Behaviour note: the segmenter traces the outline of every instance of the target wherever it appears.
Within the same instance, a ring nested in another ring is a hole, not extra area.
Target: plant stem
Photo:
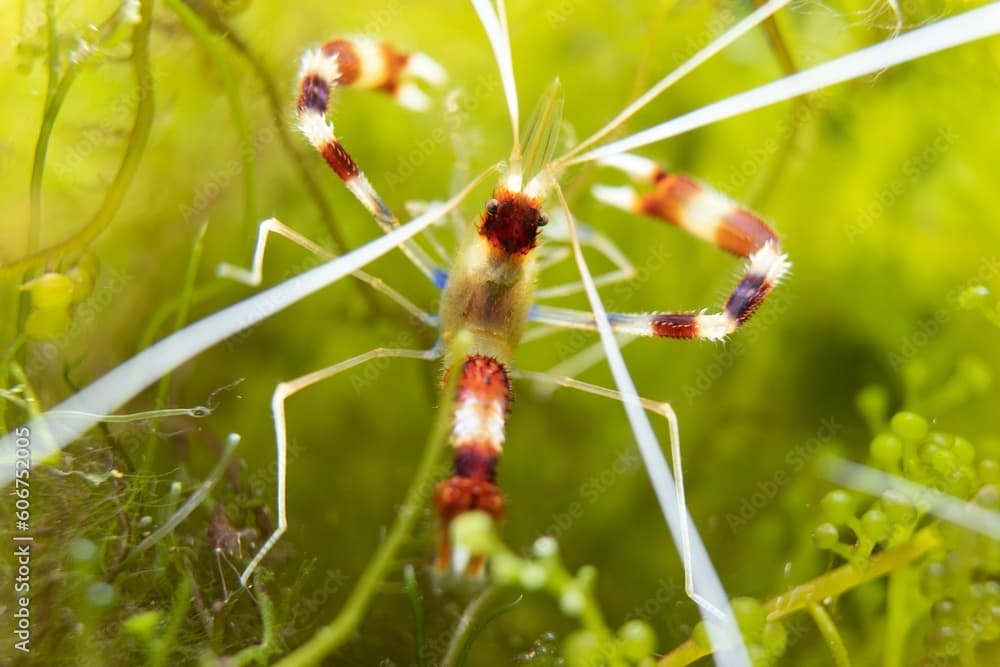
[[[45,5],[48,46],[47,58],[48,64],[47,85],[43,118],[35,148],[30,184],[29,225],[26,253],[31,254],[36,250],[39,242],[41,223],[40,201],[41,197],[41,186],[48,146],[55,120],[77,71],[77,67],[71,62],[63,79],[59,81],[59,66],[58,36],[55,24],[54,0],[48,0]]]
[[[256,662],[260,664],[266,664],[266,659],[278,650],[276,628],[275,610],[273,602],[268,594],[259,585],[262,579],[261,570],[255,578],[257,594],[257,602],[260,614],[262,629],[261,642],[257,645],[244,648],[233,657],[234,664],[241,666]]]
[[[152,23],[154,0],[146,0],[140,4],[140,22],[133,28],[131,62],[139,91],[134,123],[122,162],[100,206],[89,222],[67,239],[45,248],[31,252],[14,262],[0,266],[0,279],[25,272],[44,263],[61,257],[84,248],[106,229],[116,214],[132,182],[145,149],[151,129],[154,112],[154,90],[149,57],[149,39]]]
[[[817,602],[812,602],[807,606],[807,610],[816,624],[831,654],[836,667],[852,667],[848,653],[836,625],[822,604]]]
[[[919,531],[905,544],[878,554],[862,569],[851,564],[847,564],[798,586],[787,593],[777,596],[764,604],[770,621],[774,621],[807,608],[811,604],[822,601],[827,598],[836,597],[862,584],[897,570],[922,556],[941,543],[933,526]],[[702,647],[691,640],[687,640],[661,659],[658,663],[659,667],[683,667],[711,653],[710,649]]]
[[[191,576],[185,573],[182,577],[179,585],[175,592],[174,600],[170,616],[162,635],[151,644],[151,649],[147,664],[151,667],[160,667],[165,664],[171,653],[178,633],[187,613],[191,598],[192,582]]]
[[[861,569],[853,565],[848,564],[796,587],[787,593],[774,598],[764,606],[769,613],[768,620],[772,621],[804,609],[810,602],[823,600],[828,597],[836,597],[866,582],[883,576],[900,568],[923,555],[940,544],[936,529],[931,526],[916,533],[909,542],[893,549],[885,551],[873,557],[867,567]]]

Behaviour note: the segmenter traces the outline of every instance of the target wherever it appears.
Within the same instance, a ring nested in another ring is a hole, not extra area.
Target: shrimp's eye
[[[494,198],[492,198],[487,201],[486,205],[486,209],[488,213],[492,215],[496,213],[499,206],[499,202]]]
[[[547,214],[541,211],[539,214],[537,225],[540,227],[547,225],[549,221]]]

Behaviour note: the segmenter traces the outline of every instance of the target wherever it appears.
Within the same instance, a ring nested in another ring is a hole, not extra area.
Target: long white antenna
[[[716,38],[663,78],[623,110],[602,128],[556,161],[556,165],[579,153],[611,133],[663,92],[745,34],[760,24],[790,2],[790,0],[770,0]]]
[[[1000,1],[912,31],[900,36],[711,104],[565,161],[562,166],[587,162],[632,150],[720,121],[899,64],[1000,33]]]
[[[682,559],[690,558],[685,574],[691,578],[698,608],[715,650],[714,659],[719,667],[750,667],[750,660],[724,589],[690,516],[685,512],[682,516],[676,503],[677,491],[667,464],[615,339],[607,315],[582,252],[568,205],[560,187],[556,183],[554,188],[566,217],[573,251],[615,383],[624,400],[623,405],[663,514],[676,544],[681,545]]]
[[[967,501],[957,498],[935,488],[916,483],[904,478],[867,466],[840,459],[831,459],[820,464],[821,472],[830,479],[851,489],[876,496],[890,490],[900,491],[902,501],[908,502],[912,507],[928,512],[948,522],[982,534],[996,541],[1000,541],[1000,513],[984,508],[971,501]]]
[[[499,16],[490,0],[472,0],[473,5],[485,30],[496,60],[510,116],[513,138],[513,145],[511,157],[511,163],[520,162],[519,106],[509,37],[504,3],[500,0],[499,6],[500,12]]]
[[[491,167],[450,200],[354,251],[330,261],[203,319],[155,343],[26,425],[36,437],[32,443],[32,464],[45,461],[97,423],[102,415],[114,412],[158,379],[209,347],[262,320],[367,265],[433,224],[462,201],[486,176],[496,171],[498,167]],[[16,429],[0,439],[0,487],[10,483],[14,477]]]

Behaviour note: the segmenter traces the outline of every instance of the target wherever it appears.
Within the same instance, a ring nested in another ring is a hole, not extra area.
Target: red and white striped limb
[[[593,193],[598,200],[626,211],[656,218],[670,223],[729,252],[749,259],[743,276],[730,295],[720,312],[657,312],[642,314],[608,313],[613,332],[648,337],[723,339],[748,320],[771,290],[779,283],[790,267],[787,256],[781,252],[780,241],[775,231],[760,218],[711,188],[687,176],[669,173],[648,159],[628,153],[602,159],[601,164],[619,169],[635,180],[653,185],[652,190],[644,194],[629,186],[594,186]],[[594,330],[596,325],[590,313],[557,308],[535,307],[531,320],[565,327]]]
[[[430,107],[430,98],[417,86],[416,80],[433,85],[442,85],[447,78],[444,69],[427,55],[403,53],[390,46],[364,37],[335,38],[317,49],[308,50],[303,56],[300,69],[296,110],[299,129],[350,191],[365,207],[385,232],[399,226],[398,220],[373,187],[350,154],[336,136],[334,125],[327,117],[332,92],[335,87],[351,86],[383,92],[390,95],[402,106],[419,111]],[[422,249],[411,241],[401,246],[405,254],[427,275],[433,279],[439,270]]]

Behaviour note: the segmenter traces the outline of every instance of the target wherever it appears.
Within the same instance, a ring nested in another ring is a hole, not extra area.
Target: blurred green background
[[[998,330],[982,313],[960,308],[956,294],[974,284],[1000,288],[1000,233],[994,193],[1000,166],[1000,42],[993,38],[694,132],[639,151],[669,168],[696,175],[774,221],[795,267],[751,323],[726,343],[636,340],[624,352],[641,393],[674,404],[680,420],[690,509],[730,595],[772,596],[831,567],[830,559],[810,544],[820,497],[835,486],[815,473],[816,456],[826,450],[865,462],[870,431],[853,405],[860,389],[873,384],[886,388],[890,409],[913,408],[941,429],[987,443],[1000,432],[995,388],[952,392],[956,368],[998,369]],[[168,332],[200,224],[207,223],[190,322],[254,292],[214,278],[218,262],[249,263],[258,221],[272,215],[335,251],[357,247],[379,235],[374,223],[294,129],[295,76],[300,52],[338,34],[367,33],[434,57],[451,77],[428,113],[404,111],[382,96],[346,89],[335,96],[336,132],[389,204],[403,217],[407,200],[443,200],[480,169],[508,156],[511,130],[490,49],[472,8],[461,2],[357,2],[192,4],[223,67],[167,4],[156,3],[149,50],[155,100],[148,141],[120,207],[88,247],[100,264],[93,300],[75,310],[73,327],[52,346],[30,341],[15,351],[43,407],[56,403],[134,354],[150,321],[167,312],[159,337]],[[72,448],[60,467],[98,475],[123,464],[109,444],[116,439],[137,467],[120,482],[93,483],[38,471],[33,479],[38,526],[46,545],[36,564],[36,664],[140,664],[145,653],[115,625],[142,609],[168,609],[184,568],[190,566],[199,600],[185,618],[172,664],[194,661],[203,650],[233,653],[259,636],[257,615],[245,594],[230,602],[214,641],[198,613],[236,584],[234,568],[213,556],[206,535],[208,504],[114,586],[114,602],[96,606],[73,581],[102,580],[124,540],[133,544],[165,515],[172,480],[191,490],[209,471],[225,433],[240,432],[240,484],[225,478],[215,493],[236,530],[251,525],[254,497],[273,515],[273,436],[268,403],[275,384],[378,346],[427,347],[435,335],[357,281],[345,280],[195,358],[172,374],[166,406],[215,405],[208,418],[165,420],[149,461],[142,462],[150,424],[114,425]],[[290,400],[289,531],[268,560],[285,647],[295,647],[338,611],[396,513],[435,415],[440,367],[408,360],[370,364]],[[637,455],[620,404],[567,390],[540,397],[530,384],[517,384],[500,479],[509,504],[503,539],[519,553],[543,533],[557,536],[567,565],[599,568],[598,597],[612,627],[633,616],[650,621],[664,653],[687,637],[697,612],[683,594],[680,563]],[[523,115],[556,76],[563,82],[567,142],[598,129],[630,99],[752,8],[749,2],[511,2],[508,10]],[[143,96],[136,96],[127,29],[120,44],[79,70],[55,121],[41,186],[39,249],[50,248],[86,228],[112,185]],[[583,167],[563,177],[575,214],[619,243],[639,271],[636,281],[604,290],[607,307],[622,311],[716,308],[734,284],[739,262],[680,232],[603,207],[586,194],[591,183],[621,181],[617,175]],[[27,254],[32,163],[46,99],[48,37],[44,2],[10,2],[1,13],[0,262],[9,266]],[[414,664],[413,616],[400,584],[403,563],[420,566],[431,655],[438,657],[468,596],[435,593],[426,573],[435,534],[430,509],[352,642],[326,664]],[[800,69],[887,38],[896,21],[887,4],[845,1],[796,3],[777,20],[791,62]],[[780,53],[758,29],[665,94],[628,125],[636,129],[783,75]],[[470,665],[506,665],[575,628],[551,598],[530,595],[478,638]],[[882,664],[878,636],[884,623],[879,583],[844,598],[836,618],[857,665]],[[112,1],[54,3],[60,62],[117,7]],[[519,369],[546,370],[591,346],[597,336],[564,332],[522,345],[514,362]],[[396,252],[366,269],[431,311],[438,293]],[[0,342],[5,348],[24,328],[15,270],[0,281]],[[271,285],[314,262],[280,239],[269,249],[264,280]],[[902,4],[907,29],[980,3],[935,0]],[[792,644],[785,665],[830,664],[817,633],[802,620],[805,638]],[[97,543],[101,558],[83,566],[68,554],[74,539]],[[543,275],[542,286],[574,279],[568,263]],[[600,362],[580,378],[611,387],[611,376]],[[461,207],[470,221],[489,194],[486,186]],[[77,259],[75,252],[45,257],[51,271]],[[128,407],[138,411],[155,405],[151,390]],[[445,110],[448,92],[458,90],[458,114]],[[240,570],[251,546],[228,558]],[[581,296],[557,304],[587,307]],[[8,427],[21,412],[7,408]],[[922,655],[917,635],[910,659]]]

